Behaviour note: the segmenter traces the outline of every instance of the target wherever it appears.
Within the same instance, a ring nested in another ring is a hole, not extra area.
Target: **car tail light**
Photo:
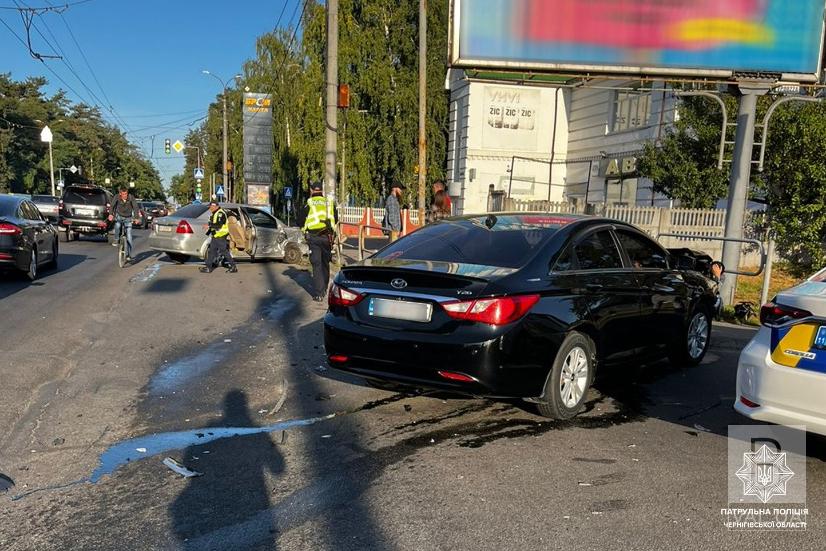
[[[192,234],[194,233],[189,223],[185,220],[181,220],[178,224],[176,231],[177,234]]]
[[[6,253],[0,253],[0,260],[13,260],[13,255]]]
[[[446,303],[442,305],[448,316],[455,319],[478,322],[493,325],[505,325],[516,321],[524,316],[540,299],[540,295],[522,295]]]
[[[742,396],[740,398],[740,402],[746,406],[750,408],[755,408],[760,407],[760,404],[758,404]]]
[[[791,321],[811,317],[812,313],[808,311],[792,307],[777,304],[773,302],[769,302],[761,307],[760,316],[760,324],[770,326],[782,325]]]
[[[328,304],[331,306],[344,306],[342,307],[354,306],[363,300],[364,295],[352,291],[335,284],[333,284],[330,289],[328,297]]]
[[[13,224],[7,223],[0,223],[0,235],[22,235],[22,230],[17,226]]]
[[[438,374],[442,377],[449,380],[461,382],[476,382],[476,379],[470,376],[460,373],[448,371],[438,371]]]

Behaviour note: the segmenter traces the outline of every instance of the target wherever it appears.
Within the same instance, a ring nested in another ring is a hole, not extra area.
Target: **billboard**
[[[249,204],[269,204],[269,190],[272,183],[273,151],[272,101],[270,94],[250,93],[243,93],[243,122],[244,180],[247,190],[248,202],[251,197],[265,202]],[[261,198],[260,186],[266,186],[266,200]]]
[[[454,0],[451,21],[451,64],[460,67],[486,67],[574,72],[599,72],[617,74],[698,76],[729,79],[736,73],[773,73],[782,75],[783,80],[816,81],[820,71],[824,18],[824,0]]]

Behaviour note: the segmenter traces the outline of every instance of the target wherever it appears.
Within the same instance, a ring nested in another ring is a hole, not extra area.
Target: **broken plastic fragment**
[[[144,447],[138,447],[140,448],[136,448],[136,451],[140,453],[146,453],[147,451],[148,450]]]
[[[704,432],[711,432],[711,430],[703,426],[698,424],[694,424],[694,428],[699,431]]]
[[[196,477],[203,476],[203,473],[191,470],[182,465],[170,457],[166,457],[163,461],[163,464],[173,471],[182,476],[186,478],[191,478]]]

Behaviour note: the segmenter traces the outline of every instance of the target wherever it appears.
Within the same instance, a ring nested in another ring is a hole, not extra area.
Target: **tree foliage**
[[[89,181],[102,185],[107,177],[111,180],[110,189],[134,180],[136,196],[149,199],[163,199],[164,195],[160,182],[160,176],[152,165],[119,129],[104,121],[99,110],[82,103],[72,104],[62,91],[48,98],[42,90],[47,83],[45,78],[30,78],[21,82],[12,80],[10,74],[0,74],[0,192],[49,193],[51,189],[48,144],[40,142],[40,131],[44,125],[49,125],[53,133],[53,157],[56,180],[60,168],[81,167],[81,172],[77,174],[64,170],[63,177],[66,182]]]
[[[339,162],[344,162],[345,175],[339,170],[339,181],[346,181],[346,194],[359,204],[375,203],[386,191],[382,185],[396,180],[407,184],[410,202],[414,203],[418,152],[418,0],[341,0],[339,10],[339,81],[350,86],[350,109],[338,111]],[[260,36],[256,42],[256,56],[245,63],[240,88],[248,87],[250,91],[270,93],[273,97],[273,172],[274,192],[288,186],[306,188],[307,182],[323,178],[325,133],[324,103],[325,91],[326,7],[318,1],[309,0],[300,31],[294,34],[293,29],[278,29]],[[427,126],[429,180],[444,178],[448,130],[448,96],[444,88],[447,63],[447,2],[434,2],[429,5],[428,21]],[[243,183],[242,92],[238,87],[229,91],[229,147],[236,171],[236,199],[242,199]],[[207,152],[206,177],[214,170],[220,171],[222,134],[220,96],[213,105],[203,126]]]
[[[776,238],[778,252],[802,273],[825,264],[824,241],[826,237],[826,123],[826,107],[822,104],[791,102],[778,107],[770,122],[764,172],[760,174],[753,170],[749,198],[767,203],[770,230]],[[705,98],[686,98],[679,104],[679,119],[671,132],[658,144],[648,143],[639,163],[641,174],[652,179],[655,190],[681,202],[683,206],[708,208],[727,195],[730,163],[721,171],[716,169],[722,119],[719,108]],[[772,95],[760,98],[758,105],[758,120],[762,120],[769,106],[777,97]],[[737,101],[731,96],[724,96],[730,118],[737,112]],[[733,131],[728,131],[727,140],[734,140]],[[755,145],[755,159],[760,149]],[[756,142],[762,135],[758,129]]]

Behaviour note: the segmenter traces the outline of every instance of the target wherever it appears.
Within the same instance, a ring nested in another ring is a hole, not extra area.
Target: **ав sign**
[[[199,167],[198,167],[194,169],[194,179],[199,180],[203,180],[204,178],[204,169]]]

